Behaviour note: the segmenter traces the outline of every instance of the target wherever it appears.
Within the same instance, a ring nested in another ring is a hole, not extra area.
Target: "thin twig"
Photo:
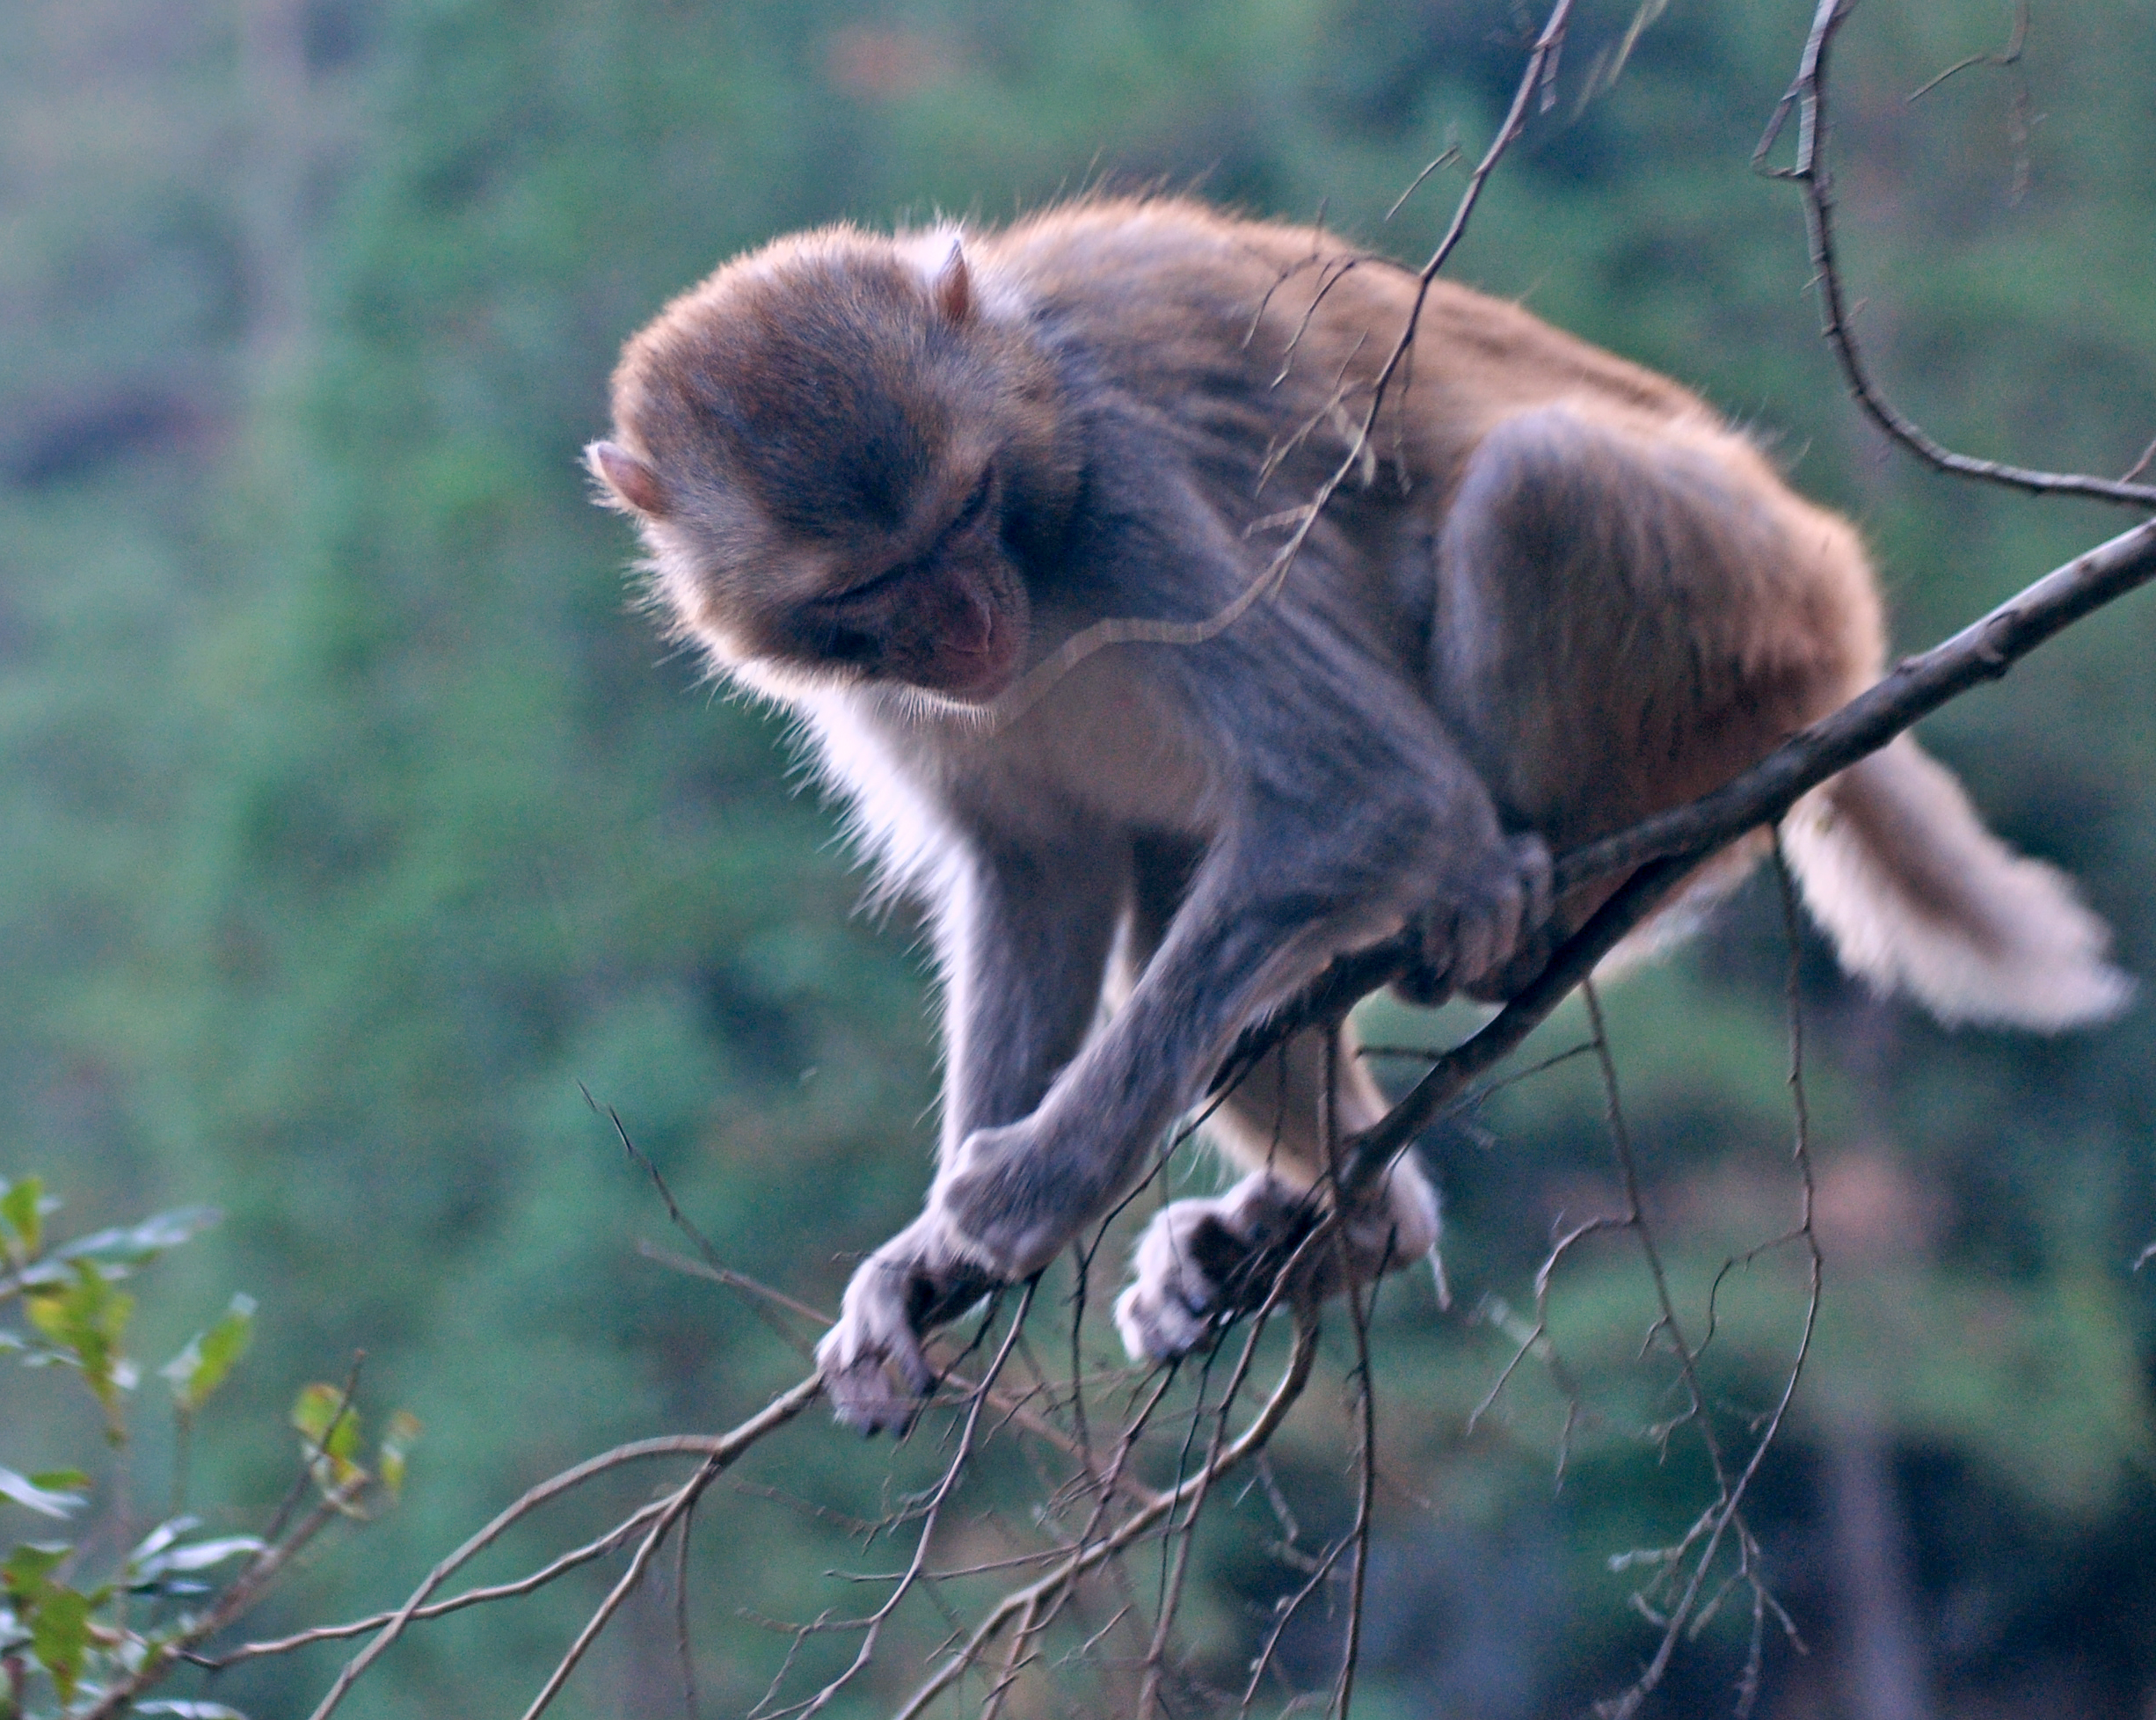
[[[2121,482],[2131,482],[2148,471],[2152,463],[2156,463],[2156,439],[2152,441],[2134,463],[2122,477]]]
[[[2071,494],[2138,508],[2156,507],[2156,485],[2101,477],[2092,474],[2044,471],[1960,454],[1940,442],[1888,399],[1871,374],[1851,322],[1834,230],[1835,193],[1826,158],[1828,120],[1826,83],[1831,49],[1840,28],[1855,9],[1856,0],[1819,0],[1795,77],[1772,115],[1752,159],[1760,171],[1797,184],[1803,198],[1824,336],[1836,354],[1851,395],[1862,412],[1888,435],[1935,470],[2037,494]],[[1794,112],[1798,122],[1793,164],[1784,169],[1764,165]]]
[[[1262,1328],[1253,1322],[1238,1366],[1213,1415],[1213,1428],[1197,1486],[1183,1515],[1180,1534],[1176,1535],[1172,1565],[1163,1583],[1154,1633],[1147,1651],[1139,1708],[1140,1720],[1150,1720],[1162,1711],[1162,1694],[1172,1635],[1187,1574],[1196,1526],[1218,1474],[1220,1457],[1227,1441],[1229,1416],[1247,1373]],[[1202,1418],[1204,1389],[1201,1382],[1198,1406],[1193,1410],[1192,1431]]]
[[[718,1283],[761,1303],[783,1309],[824,1329],[834,1323],[833,1316],[812,1306],[768,1286],[751,1276],[728,1267],[693,1260],[646,1241],[639,1241],[636,1250],[640,1256],[678,1272]]]
[[[1725,1532],[1735,1531],[1738,1563],[1723,1591],[1740,1579],[1750,1584],[1752,1598],[1752,1629],[1744,1671],[1739,1681],[1738,1720],[1751,1712],[1759,1694],[1762,1665],[1764,1619],[1771,1611],[1794,1645],[1803,1647],[1793,1621],[1766,1586],[1756,1542],[1737,1513],[1750,1486],[1778,1435],[1804,1370],[1816,1331],[1824,1285],[1824,1261],[1814,1228],[1816,1186],[1810,1148],[1809,1107],[1804,1082],[1804,1046],[1800,989],[1801,954],[1794,884],[1778,838],[1773,853],[1788,950],[1785,990],[1790,1049],[1789,1085],[1794,1126],[1792,1156],[1800,1181],[1801,1210],[1795,1233],[1806,1244],[1808,1261],[1807,1300],[1799,1342],[1778,1399],[1760,1429],[1744,1467],[1678,1549],[1667,1549],[1664,1572],[1673,1575],[1695,1543],[1699,1548],[1687,1585],[1668,1614],[1657,1651],[1638,1679],[1622,1694],[1596,1709],[1606,1720],[1630,1720],[1663,1678],[1681,1635],[1697,1635],[1721,1600],[1719,1593],[1686,1623]]]
[[[811,1376],[724,1435],[674,1436],[634,1442],[599,1454],[532,1488],[440,1563],[362,1652],[347,1664],[310,1720],[327,1720],[361,1676],[397,1638],[442,1583],[531,1511],[598,1475],[633,1461],[678,1454],[701,1454],[712,1475],[727,1467],[770,1432],[798,1416],[822,1395],[821,1377]]]
[[[1920,86],[1905,99],[1912,104],[1963,71],[1982,64],[2003,69],[2017,65],[2021,59],[2028,35],[2029,18],[2028,0],[2018,0],[2009,39],[2004,48],[1993,53],[1984,53],[1970,55],[1943,69]]]
[[[1021,1331],[1038,1286],[1038,1279],[1028,1280],[1002,1343],[984,1375],[981,1385],[971,1394],[955,1452],[918,1514],[921,1526],[907,1567],[888,1598],[866,1619],[827,1623],[820,1628],[832,1630],[858,1629],[863,1636],[851,1664],[805,1702],[769,1712],[775,1715],[798,1714],[805,1720],[822,1711],[871,1662],[885,1624],[923,1577],[928,1554],[944,1506],[965,1472],[977,1439],[980,1418]]]
[[[640,1581],[669,1531],[690,1512],[699,1496],[725,1465],[716,1453],[705,1460],[690,1480],[666,1500],[625,1571],[586,1622],[547,1681],[523,1714],[522,1720],[538,1720],[561,1690],[580,1660]]]
[[[413,1622],[429,1621],[464,1608],[533,1592],[569,1572],[617,1549],[664,1508],[664,1500],[652,1502],[592,1541],[563,1554],[521,1578],[468,1591],[419,1608],[411,1615]],[[392,1622],[397,1614],[385,1611],[363,1618],[305,1630],[284,1637],[244,1643],[221,1656],[188,1656],[192,1663],[214,1672],[251,1659],[283,1654],[319,1643],[367,1635]]]
[[[1490,173],[1524,131],[1536,97],[1547,108],[1574,0],[1556,0],[1534,44],[1504,121],[1469,178],[1447,230],[1417,275],[1414,296],[1397,338],[1368,386],[1369,403],[1338,463],[1307,501],[1285,515],[1297,523],[1263,571],[1229,601],[1202,620],[1189,622],[1118,616],[1103,619],[1079,630],[987,707],[981,720],[989,730],[1004,729],[1034,706],[1051,687],[1097,651],[1133,642],[1191,647],[1222,634],[1258,602],[1278,590],[1331,499],[1368,461],[1374,431],[1395,378],[1407,362],[1431,285],[1462,239]]]
[[[1240,1437],[1204,1469],[1125,1520],[1111,1534],[1076,1551],[1064,1564],[1029,1586],[1005,1597],[974,1631],[913,1694],[895,1720],[916,1720],[932,1701],[977,1662],[982,1651],[1030,1607],[1067,1590],[1080,1578],[1122,1551],[1211,1483],[1264,1447],[1304,1390],[1316,1351],[1316,1327],[1298,1314],[1294,1349],[1272,1396]]]
[[[112,1720],[128,1710],[136,1696],[163,1680],[177,1660],[190,1658],[195,1649],[236,1622],[260,1600],[269,1585],[321,1530],[346,1513],[374,1480],[359,1469],[336,1486],[324,1486],[312,1510],[288,1532],[295,1504],[325,1458],[331,1441],[351,1411],[366,1353],[355,1352],[335,1410],[317,1438],[305,1439],[298,1476],[274,1515],[262,1547],[204,1614],[177,1636],[152,1645],[132,1671],[109,1686],[81,1720]]]
[[[1366,1306],[1352,1268],[1340,1178],[1344,1144],[1337,1127],[1338,1031],[1327,1036],[1321,1122],[1321,1147],[1337,1215],[1334,1241],[1344,1280],[1355,1358],[1358,1482],[1355,1516],[1347,1538],[1351,1552],[1348,1609],[1341,1664],[1335,1683],[1333,1712],[1347,1720],[1359,1662],[1377,1475],[1376,1416],[1369,1332],[1369,1316],[1390,1259],[1390,1243],[1369,1286],[1370,1305]]]

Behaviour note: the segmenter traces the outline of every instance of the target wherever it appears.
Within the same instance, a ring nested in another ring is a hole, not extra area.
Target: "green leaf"
[[[399,1494],[406,1473],[408,1452],[421,1436],[422,1424],[409,1411],[400,1410],[390,1416],[378,1449],[379,1471],[383,1483],[393,1498]]]
[[[41,1180],[35,1177],[26,1177],[11,1184],[0,1180],[0,1223],[7,1229],[6,1251],[18,1267],[25,1264],[40,1250],[43,1214],[51,1208],[42,1199]]]
[[[182,1415],[192,1416],[224,1381],[232,1367],[250,1346],[256,1304],[252,1297],[236,1292],[224,1315],[206,1331],[194,1336],[181,1352],[158,1371],[171,1385],[177,1407]]]
[[[26,1477],[0,1465],[0,1496],[46,1516],[62,1520],[87,1501],[84,1494],[71,1490],[75,1485],[86,1484],[86,1478],[72,1471],[57,1472],[51,1476]],[[55,1487],[51,1483],[63,1479],[62,1486]]]
[[[295,1403],[291,1420],[305,1439],[309,1456],[326,1461],[325,1484],[342,1485],[362,1473],[353,1458],[361,1440],[361,1419],[357,1411],[349,1406],[343,1388],[317,1381],[304,1388]]]
[[[90,1642],[91,1597],[64,1586],[46,1586],[40,1593],[28,1621],[33,1653],[52,1679],[64,1708],[71,1702]]]
[[[54,1259],[68,1261],[90,1260],[106,1269],[107,1277],[119,1278],[220,1223],[223,1213],[209,1206],[192,1206],[170,1210],[130,1227],[113,1228],[77,1238],[54,1250]]]
[[[114,1288],[103,1269],[89,1258],[74,1259],[72,1280],[61,1286],[38,1289],[27,1298],[30,1319],[40,1332],[69,1356],[106,1411],[108,1438],[117,1442],[122,1432],[118,1407],[119,1394],[134,1385],[134,1371],[120,1351],[121,1340],[135,1302],[133,1297]]]
[[[203,1541],[180,1544],[158,1562],[160,1570],[182,1572],[200,1571],[242,1556],[251,1556],[266,1550],[267,1543],[256,1535],[237,1535]]]
[[[155,1527],[129,1554],[126,1563],[130,1571],[137,1570],[154,1560],[188,1531],[200,1526],[200,1520],[190,1514],[182,1514],[167,1520]]]
[[[324,1382],[314,1382],[304,1388],[293,1406],[292,1422],[314,1447],[333,1456],[347,1457],[357,1446],[360,1416],[350,1407],[344,1389]]]
[[[183,1514],[157,1527],[129,1555],[125,1564],[129,1583],[139,1585],[169,1573],[199,1571],[244,1555],[251,1556],[266,1549],[266,1543],[254,1535],[237,1535],[195,1542],[184,1542],[179,1537],[200,1526],[199,1519]]]
[[[30,1600],[44,1590],[47,1575],[74,1550],[69,1543],[40,1542],[18,1544],[0,1565],[0,1585],[11,1596]]]

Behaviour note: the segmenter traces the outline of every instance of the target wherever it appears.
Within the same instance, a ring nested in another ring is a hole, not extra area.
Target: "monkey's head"
[[[586,450],[603,501],[635,517],[653,558],[654,592],[679,632],[699,641],[731,672],[780,696],[832,683],[890,682],[965,705],[993,700],[1025,666],[1032,609],[1025,574],[1069,505],[1076,480],[1053,366],[1019,324],[987,307],[953,233],[890,239],[841,228],[784,242],[732,263],[674,302],[629,343],[613,381],[614,437]]]

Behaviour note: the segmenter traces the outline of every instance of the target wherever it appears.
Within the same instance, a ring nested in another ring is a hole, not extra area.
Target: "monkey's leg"
[[[1128,857],[1118,838],[1074,827],[1054,839],[1016,844],[979,839],[963,859],[938,914],[939,957],[945,986],[945,1078],[938,1177],[922,1215],[862,1264],[847,1286],[839,1320],[817,1348],[827,1389],[840,1418],[869,1432],[906,1425],[933,1381],[918,1337],[1010,1276],[971,1248],[939,1196],[974,1132],[1014,1121],[1032,1111],[1093,1021],[1123,891]]]
[[[1468,463],[1441,533],[1431,669],[1436,703],[1511,826],[1535,828],[1559,851],[1718,787],[1798,729],[1849,697],[1875,674],[1881,653],[1878,609],[1861,550],[1846,522],[1795,498],[1743,439],[1713,424],[1636,419],[1591,404],[1540,409],[1504,422],[1487,435]],[[1622,880],[1614,878],[1572,893],[1557,908],[1541,944],[1471,990],[1493,998],[1513,992]]]
[[[947,1167],[933,1197],[973,1256],[1010,1279],[1038,1270],[1130,1184],[1171,1122],[1196,1099],[1242,1025],[1294,993],[1336,952],[1393,931],[1434,894],[1459,902],[1522,900],[1521,857],[1498,832],[1486,797],[1466,768],[1419,778],[1390,769],[1368,776],[1351,761],[1358,781],[1338,792],[1289,801],[1253,798],[1205,856],[1163,940],[1124,1003],[1057,1078],[1036,1111],[1016,1124],[977,1130]]]

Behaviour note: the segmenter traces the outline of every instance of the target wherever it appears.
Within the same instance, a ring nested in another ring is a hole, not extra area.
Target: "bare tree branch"
[[[331,1439],[351,1412],[365,1355],[355,1354],[334,1410],[317,1436],[305,1437],[299,1471],[262,1539],[265,1543],[203,1614],[174,1636],[155,1644],[131,1673],[111,1684],[84,1716],[82,1720],[114,1720],[129,1710],[136,1696],[162,1681],[180,1660],[249,1612],[291,1562],[323,1529],[351,1510],[375,1478],[357,1469],[335,1485],[324,1485],[313,1507],[294,1526],[292,1517],[319,1464],[324,1464]]]
[[[1826,77],[1831,48],[1840,28],[1855,9],[1856,0],[1820,0],[1795,80],[1774,110],[1753,157],[1755,168],[1795,183],[1803,193],[1823,330],[1841,366],[1851,394],[1860,407],[1883,432],[1938,470],[2038,494],[2070,494],[2141,508],[2156,507],[2156,486],[2086,474],[2043,471],[1966,456],[1948,448],[1897,408],[1883,394],[1872,376],[1850,322],[1835,236],[1833,183],[1826,162],[1827,133]],[[1787,168],[1767,169],[1764,164],[1794,113],[1798,121],[1794,164]],[[2018,55],[2019,29],[2011,52]]]
[[[1805,793],[1886,743],[1961,693],[2005,674],[2014,663],[2078,620],[2156,578],[2156,521],[2131,528],[2061,565],[1931,651],[1905,660],[1875,686],[1795,737],[1719,791],[1570,851],[1555,864],[1555,894],[1636,867],[1627,885],[1558,951],[1542,973],[1471,1039],[1445,1054],[1397,1106],[1355,1143],[1347,1179],[1357,1189],[1372,1181],[1413,1135],[1480,1075],[1513,1050],[1624,936],[1646,917],[1700,861],[1752,830],[1776,821]],[[1343,1018],[1358,1000],[1409,970],[1417,950],[1406,934],[1337,960],[1300,997],[1244,1034],[1216,1077],[1215,1090],[1296,1031]]]
[[[900,1712],[897,1720],[916,1720],[932,1701],[973,1665],[1007,1626],[1129,1546],[1170,1513],[1198,1498],[1217,1479],[1263,1449],[1300,1396],[1316,1354],[1316,1327],[1298,1317],[1294,1349],[1273,1395],[1244,1432],[1199,1471],[1121,1522],[1111,1534],[1077,1550],[1059,1567],[1031,1585],[1006,1596],[967,1639],[916,1692]],[[1247,1345],[1239,1372],[1247,1370],[1256,1345]]]
[[[607,1470],[638,1459],[676,1454],[700,1454],[705,1459],[697,1474],[703,1483],[735,1461],[768,1433],[798,1416],[822,1395],[821,1376],[812,1375],[727,1433],[717,1436],[680,1436],[636,1442],[595,1456],[531,1489],[439,1563],[369,1644],[346,1665],[310,1719],[328,1720],[358,1678],[393,1643],[442,1583],[533,1509]]]

